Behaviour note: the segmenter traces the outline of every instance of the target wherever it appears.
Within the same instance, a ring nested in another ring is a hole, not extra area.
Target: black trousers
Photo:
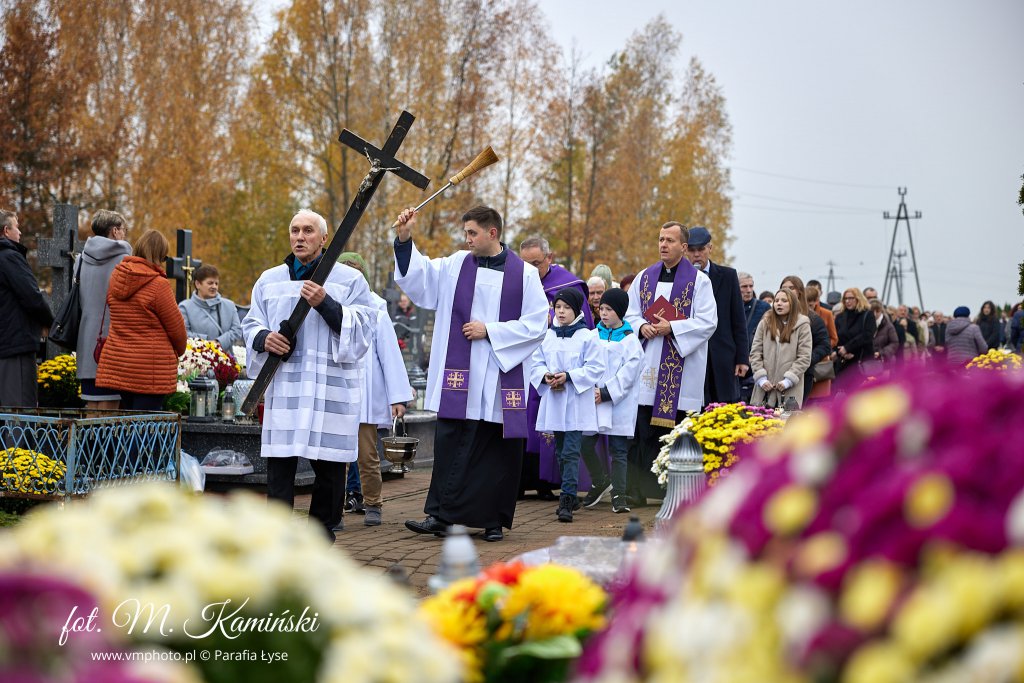
[[[163,402],[167,395],[159,394],[143,394],[125,391],[120,391],[121,399],[120,407],[125,410],[146,411],[159,411],[163,410]]]
[[[434,446],[434,462],[430,485],[424,509],[425,513],[449,524],[460,524],[474,528],[512,527],[522,466],[525,439],[504,439],[502,424],[476,420],[437,419]]]
[[[311,520],[315,520],[325,528],[329,537],[334,538],[333,528],[341,521],[344,500],[346,477],[346,463],[311,459],[310,463],[315,474],[309,516]],[[298,461],[297,457],[272,457],[266,459],[267,467],[267,499],[278,500],[284,503],[291,509],[294,505],[294,482]]]
[[[664,498],[664,491],[657,481],[657,476],[651,471],[651,467],[661,448],[660,438],[670,432],[671,428],[652,425],[651,420],[653,413],[652,406],[639,405],[638,409],[635,435],[627,457],[627,494],[634,499],[649,498]],[[677,424],[685,418],[685,412],[678,410],[674,419]]]
[[[34,351],[0,359],[0,406],[37,408],[37,374],[36,357]]]

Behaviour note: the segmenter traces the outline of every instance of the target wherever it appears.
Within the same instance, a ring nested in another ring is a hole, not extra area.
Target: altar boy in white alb
[[[606,438],[611,460],[610,477],[607,465],[596,453],[597,435],[588,435],[583,438],[582,455],[584,462],[592,477],[592,486],[583,503],[584,507],[594,507],[610,490],[612,494],[612,510],[616,513],[631,512],[627,495],[627,460],[629,447],[634,435],[638,402],[639,379],[645,351],[630,325],[624,320],[628,307],[628,294],[621,289],[613,288],[603,293],[599,307],[600,321],[596,329],[599,341],[606,354],[605,375],[597,385],[596,393],[598,432]]]
[[[426,408],[438,412],[434,448],[434,461],[423,521],[406,520],[406,528],[421,534],[443,534],[450,523],[484,529],[484,541],[502,540],[502,528],[511,528],[528,426],[526,406],[527,387],[523,364],[540,344],[547,329],[548,305],[537,270],[500,242],[503,224],[499,213],[487,207],[475,207],[462,216],[467,249],[443,258],[428,259],[411,243],[415,212],[409,208],[398,217],[398,234],[394,245],[396,261],[395,281],[418,307],[436,310],[426,394]]]
[[[597,412],[593,390],[605,373],[605,353],[599,344],[596,332],[588,328],[582,312],[586,304],[581,293],[575,288],[564,288],[555,295],[553,327],[548,330],[540,348],[534,352],[532,360],[531,383],[540,396],[536,426],[537,431],[554,433],[556,456],[560,465],[561,493],[556,514],[560,522],[572,522],[577,493],[582,433],[597,431]]]
[[[662,498],[663,492],[650,468],[660,448],[660,439],[685,417],[685,411],[700,411],[703,403],[708,341],[717,326],[717,309],[710,279],[684,259],[688,234],[684,225],[674,221],[664,224],[659,233],[659,262],[640,272],[628,292],[629,304],[625,319],[642,339],[645,351],[641,372],[635,439],[629,454],[629,496],[641,506],[647,498]],[[663,296],[668,305],[660,314],[652,313]]]
[[[369,349],[373,334],[370,293],[365,279],[354,269],[335,264],[323,288],[308,280],[321,260],[327,236],[326,220],[312,211],[302,210],[293,218],[288,229],[292,251],[283,264],[265,271],[253,286],[250,311],[241,324],[247,348],[247,373],[256,377],[272,352],[285,358],[266,391],[261,456],[267,459],[267,498],[279,500],[291,507],[294,502],[294,480],[298,457],[309,459],[315,473],[309,517],[323,525],[329,538],[334,539],[334,529],[340,528],[344,493],[345,463],[356,461],[362,378],[362,358]],[[288,319],[301,296],[313,307],[296,334],[293,348],[278,330],[282,321]]]
[[[379,526],[382,522],[382,480],[378,448],[378,427],[392,427],[393,421],[404,416],[407,402],[412,400],[413,392],[396,334],[384,299],[371,292],[370,296],[376,308],[373,315],[375,333],[370,349],[364,357],[364,395],[360,411],[358,471],[363,500],[364,525]],[[356,252],[344,252],[337,261],[353,268],[365,276],[366,261]]]

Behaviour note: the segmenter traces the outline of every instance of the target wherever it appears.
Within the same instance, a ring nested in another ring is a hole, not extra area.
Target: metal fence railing
[[[0,408],[0,496],[58,499],[84,495],[96,487],[146,480],[176,481],[178,477],[180,453],[180,415],[173,413],[152,413],[120,411],[38,410]]]

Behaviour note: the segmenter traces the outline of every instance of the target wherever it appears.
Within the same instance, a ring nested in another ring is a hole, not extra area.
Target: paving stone
[[[396,562],[404,568],[409,577],[413,592],[420,597],[428,595],[427,580],[437,571],[442,549],[443,539],[411,532],[404,527],[404,519],[423,519],[423,509],[431,473],[429,469],[415,469],[403,478],[384,481],[383,525],[369,528],[363,524],[363,515],[344,515],[345,531],[338,532],[335,547],[340,551],[348,553],[353,560],[381,573]],[[658,506],[637,507],[629,514],[612,514],[610,502],[606,501],[590,509],[583,509],[575,513],[573,523],[559,523],[555,515],[556,503],[530,498],[517,502],[513,529],[505,531],[505,541],[491,543],[481,540],[482,530],[470,530],[482,566],[510,559],[527,551],[552,546],[559,536],[620,536],[631,514],[639,517],[648,533],[652,533],[654,519]],[[296,496],[295,508],[302,514],[308,513],[310,494]]]

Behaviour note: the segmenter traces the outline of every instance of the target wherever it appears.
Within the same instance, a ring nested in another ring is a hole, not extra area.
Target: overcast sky
[[[719,82],[735,134],[731,163],[734,194],[732,265],[753,273],[758,290],[775,288],[787,272],[825,281],[829,260],[834,261],[837,286],[882,287],[894,220],[883,220],[883,210],[895,215],[900,200],[896,187],[905,185],[908,210],[922,212],[922,219],[911,224],[925,306],[949,312],[958,305],[969,305],[973,316],[985,298],[999,303],[1016,301],[1017,265],[1024,257],[1024,216],[1016,203],[1024,167],[1024,4],[1021,0],[869,0],[860,2],[729,0],[685,1],[541,0],[555,39],[569,51],[574,41],[591,66],[599,66],[636,31],[661,12],[683,36],[678,72],[696,55]],[[917,304],[913,273],[906,273],[903,298]],[[896,250],[911,250],[902,224]]]
[[[881,291],[895,221],[882,219],[884,210],[895,216],[899,203],[898,186],[907,187],[907,209],[924,215],[911,225],[925,307],[950,313],[957,305],[969,305],[973,316],[986,298],[1001,303],[1016,301],[1017,265],[1024,257],[1024,217],[1017,203],[1024,163],[1024,0],[862,0],[856,3],[827,0],[540,0],[554,37],[568,53],[574,42],[589,66],[600,67],[651,19],[662,12],[683,38],[677,71],[681,76],[690,57],[696,55],[721,86],[733,128],[732,175],[734,194],[732,264],[753,274],[758,290],[775,288],[786,273],[826,281],[830,260],[834,262],[837,288],[874,286]],[[896,251],[907,251],[903,298],[912,305],[918,302],[904,223],[896,241]],[[271,7],[280,7],[284,0],[258,0],[264,25]],[[656,259],[656,237],[651,237],[651,260]]]

